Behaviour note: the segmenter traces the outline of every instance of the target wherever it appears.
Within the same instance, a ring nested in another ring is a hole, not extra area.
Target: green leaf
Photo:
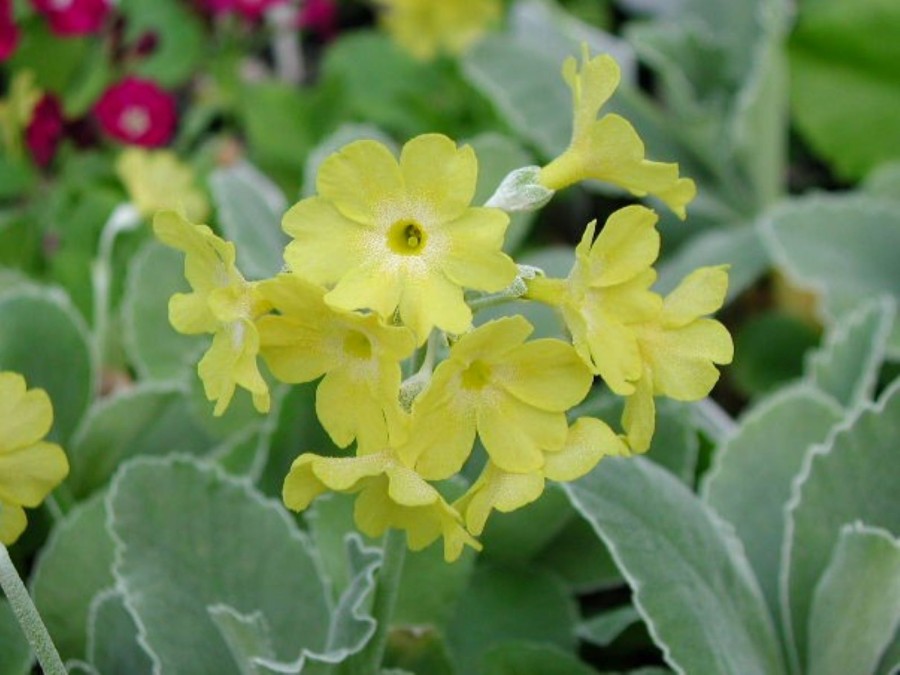
[[[73,437],[69,446],[70,474],[66,483],[76,498],[82,498],[105,484],[124,461],[132,457],[166,454],[174,452],[196,454],[206,452],[211,446],[211,439],[192,419],[187,401],[187,388],[179,384],[150,383],[141,384],[99,401],[91,408]]]
[[[223,604],[246,616],[259,611],[270,626],[273,649],[278,659],[293,659],[302,648],[317,650],[326,646],[331,615],[327,593],[306,539],[279,505],[266,500],[245,482],[234,481],[215,469],[186,457],[132,460],[120,470],[112,484],[108,500],[111,528],[118,544],[114,574],[141,628],[141,642],[153,650],[162,671],[224,674],[241,672],[207,607]]]
[[[95,369],[88,331],[83,321],[61,291],[31,287],[19,287],[0,295],[0,316],[4,317],[0,325],[0,369],[20,372],[25,378],[29,387],[40,387],[46,390],[53,404],[54,425],[49,438],[65,443],[89,404],[95,388]]]
[[[845,408],[852,409],[871,399],[876,385],[880,368],[884,359],[887,343],[896,313],[896,305],[892,299],[886,296],[861,305],[857,310],[850,313],[829,332],[821,349],[810,355],[806,363],[806,377],[811,384],[831,396]]]
[[[0,602],[0,646],[0,675],[25,675],[30,672],[34,658],[26,638],[6,599],[2,598]]]
[[[896,161],[888,162],[880,165],[866,176],[865,180],[861,186],[864,191],[875,197],[883,199],[900,199],[900,160]]]
[[[896,451],[896,440],[900,432],[900,381],[894,381],[877,404],[866,406],[826,442],[809,454],[794,484],[787,508],[788,517],[782,553],[781,586],[785,630],[798,651],[802,652],[809,639],[809,618],[815,590],[822,579],[843,526],[858,520],[869,526],[882,528],[895,535],[900,532],[900,507],[896,498],[900,477],[900,456]]]
[[[792,483],[811,447],[825,440],[832,429],[843,417],[842,411],[829,397],[811,387],[803,385],[782,390],[763,400],[744,415],[736,433],[716,449],[712,468],[705,478],[701,492],[706,503],[733,525],[761,587],[773,615],[778,616],[779,604],[778,578],[785,524],[785,506],[790,496]]]
[[[287,208],[287,201],[279,188],[255,167],[246,162],[215,170],[208,178],[225,238],[234,242],[237,248],[238,266],[247,278],[256,279],[272,277],[280,271],[283,265],[283,249],[289,238],[281,231],[281,218]]]
[[[447,630],[447,639],[458,673],[483,672],[483,664],[487,653],[494,645],[507,640],[522,640],[556,647],[572,654],[575,640],[574,631],[576,611],[573,601],[561,583],[552,575],[546,572],[520,567],[502,567],[484,564],[477,568],[468,589],[459,600],[456,615]]]
[[[571,654],[554,647],[520,641],[508,641],[491,648],[485,655],[483,662],[482,675],[595,675],[596,671],[585,664]]]
[[[174,87],[184,83],[193,75],[202,58],[207,39],[201,22],[186,6],[175,0],[121,0],[120,9],[127,19],[125,39],[134,44],[147,32],[156,35],[156,45],[152,53],[137,62],[136,70],[139,75],[155,80],[163,87]]]
[[[150,675],[153,671],[153,663],[150,656],[141,646],[138,641],[138,626],[126,606],[123,594],[116,589],[108,589],[97,594],[91,604],[87,647],[88,659],[99,673],[126,673],[130,675]]]
[[[122,340],[128,357],[142,379],[164,380],[182,378],[194,367],[199,358],[199,352],[207,340],[201,336],[179,334],[172,328],[168,318],[168,303],[172,294],[189,291],[189,287],[184,277],[184,256],[179,252],[152,241],[146,243],[132,259],[129,267],[121,310]]]
[[[114,580],[111,569],[114,557],[114,542],[106,527],[106,511],[103,497],[99,495],[75,506],[54,529],[38,560],[31,582],[32,596],[62,659],[84,658],[87,654],[87,633],[91,603],[99,592],[114,585]]]
[[[673,475],[642,458],[608,458],[586,477],[565,486],[574,504],[604,540],[633,589],[635,603],[657,644],[663,649],[667,662],[680,671],[772,675],[785,672],[775,631],[759,586],[734,534]]]
[[[270,658],[274,657],[268,626],[264,616],[260,612],[244,615],[225,605],[215,605],[207,608],[213,622],[221,633],[235,662],[243,675],[256,675],[262,672],[253,661],[258,658]]]
[[[890,0],[860,0],[848,3],[841,0],[819,0],[800,4],[797,20],[789,45],[791,63],[792,107],[797,127],[807,141],[845,178],[857,180],[880,162],[900,158],[900,122],[893,112],[900,104],[900,76],[895,65],[900,59],[900,6]]]
[[[592,527],[574,508],[572,516],[560,532],[533,560],[533,564],[554,574],[565,581],[575,593],[587,593],[623,585],[624,581],[620,572],[607,547],[596,535]]]
[[[886,650],[876,671],[878,675],[895,675],[900,669],[900,630],[897,631],[891,644]]]
[[[799,285],[811,288],[821,294],[826,319],[832,320],[853,309],[862,302],[881,295],[900,296],[900,267],[896,263],[896,251],[900,249],[900,213],[893,202],[862,195],[819,195],[791,201],[773,211],[761,224],[765,242],[778,266]],[[900,326],[895,322],[888,348],[891,357],[900,356]]]
[[[462,61],[463,72],[471,83],[495,105],[508,124],[523,138],[534,144],[544,157],[551,158],[563,151],[569,142],[571,131],[571,95],[560,75],[561,63],[555,58],[536,50],[533,45],[523,44],[508,35],[493,34],[486,37],[467,52]]]
[[[629,627],[641,621],[641,616],[630,603],[609,611],[602,612],[582,622],[578,629],[578,634],[581,639],[594,645],[605,647],[612,643]]]
[[[874,672],[880,657],[900,624],[900,541],[883,531],[857,523],[842,527],[829,563],[815,591],[810,614],[810,636],[807,656],[808,672],[824,675],[841,675],[852,672]]]

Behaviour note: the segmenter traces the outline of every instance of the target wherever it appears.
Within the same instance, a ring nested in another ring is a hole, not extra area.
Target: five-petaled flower
[[[185,253],[185,275],[192,289],[192,293],[179,293],[172,296],[169,305],[169,319],[174,329],[185,334],[213,333],[212,344],[199,363],[198,370],[208,399],[217,402],[213,414],[222,415],[227,408],[238,385],[251,393],[255,407],[261,412],[269,412],[270,400],[268,386],[258,369],[259,335],[254,321],[269,308],[255,285],[246,281],[235,265],[236,254],[234,245],[221,239],[205,225],[194,224],[175,211],[160,211],[154,219],[153,226],[157,238],[167,245]]]
[[[152,81],[134,77],[128,77],[105,90],[95,105],[93,111],[103,132],[115,139],[127,144],[151,148],[163,146],[168,143],[174,133],[177,121],[177,112],[174,98]]]
[[[23,507],[35,507],[67,476],[69,468],[66,457],[60,446],[43,440],[50,430],[53,418],[52,404],[43,389],[27,389],[25,379],[17,373],[0,372],[0,543],[8,545],[14,542],[25,529],[27,522]]]
[[[620,71],[616,62],[607,54],[591,58],[585,45],[581,72],[572,56],[563,65],[563,77],[572,91],[574,112],[573,129],[570,146],[541,170],[540,181],[546,187],[556,190],[589,178],[611,183],[626,189],[636,196],[655,195],[681,218],[685,218],[685,207],[697,193],[693,180],[680,177],[677,164],[645,160],[644,146],[633,126],[624,118],[615,114],[607,114],[596,120],[598,112],[611,96],[619,84]]]
[[[463,296],[463,288],[497,292],[511,283],[517,275],[516,265],[501,249],[509,217],[499,209],[470,206],[477,179],[477,160],[470,146],[459,148],[449,138],[434,133],[414,138],[403,147],[399,161],[379,142],[365,140],[352,143],[323,161],[317,176],[317,196],[302,200],[287,212],[283,220],[284,230],[295,239],[285,249],[285,258],[293,273],[322,285],[335,285],[324,297],[329,306],[346,310],[370,309],[389,321],[396,311],[402,323],[414,330],[421,344],[434,327],[459,335],[471,326],[472,313]]]

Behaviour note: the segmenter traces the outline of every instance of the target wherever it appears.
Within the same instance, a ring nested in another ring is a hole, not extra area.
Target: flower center
[[[462,374],[462,384],[464,388],[472,390],[478,390],[482,389],[489,384],[491,377],[491,370],[490,366],[479,360],[475,360]]]
[[[417,222],[409,220],[401,220],[394,223],[390,228],[388,235],[388,244],[390,249],[394,252],[403,255],[417,255],[424,249],[427,239],[427,235]]]
[[[358,359],[367,360],[371,358],[372,350],[371,344],[367,336],[359,332],[351,332],[345,337],[343,346],[345,354]]]
[[[143,135],[150,128],[150,117],[148,113],[143,107],[131,106],[124,111],[120,117],[120,125],[130,136],[135,137]]]

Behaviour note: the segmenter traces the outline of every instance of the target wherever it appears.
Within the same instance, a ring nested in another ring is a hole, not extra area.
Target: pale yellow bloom
[[[567,279],[556,279],[539,277],[529,280],[527,297],[558,307],[572,336],[574,345],[579,355],[608,385],[615,393],[622,395],[633,393],[635,381],[641,377],[643,364],[633,326],[657,315],[662,304],[661,296],[648,290],[657,276],[651,266],[659,253],[659,236],[655,228],[657,215],[645,207],[634,205],[619,210],[612,214],[594,241],[596,221],[590,223],[575,251],[576,261]]]
[[[213,414],[222,415],[227,408],[238,385],[252,393],[254,406],[261,412],[268,412],[270,401],[268,386],[258,370],[256,359],[259,349],[259,335],[254,321],[269,308],[254,284],[248,283],[235,266],[236,254],[234,245],[221,239],[206,226],[191,223],[174,211],[159,211],[153,221],[155,235],[164,243],[185,253],[185,275],[193,292],[173,294],[169,304],[169,319],[176,331],[186,334],[212,333],[214,337],[211,346],[198,364],[198,371],[208,399],[217,402]]]
[[[65,478],[69,470],[67,459],[59,445],[42,440],[51,429],[53,417],[52,405],[45,391],[41,389],[27,389],[23,376],[10,372],[0,372],[0,543],[8,545],[14,542],[24,530],[27,522],[23,507],[35,508]]]
[[[536,471],[544,465],[545,453],[559,450],[564,445],[568,430],[565,412],[586,397],[592,382],[591,373],[570,345],[560,340],[544,339],[525,342],[534,328],[522,316],[514,316],[490,322],[461,337],[435,371],[430,383],[413,404],[409,441],[400,450],[408,464],[429,480],[442,480],[458,472],[469,457],[477,432],[492,462],[504,471],[523,473]]]
[[[444,558],[449,562],[456,560],[466,545],[480,551],[480,544],[469,535],[458,512],[445,502],[439,493],[418,474],[402,462],[393,449],[389,448],[378,452],[350,458],[323,457],[311,454],[303,454],[294,461],[283,486],[283,500],[287,507],[296,511],[303,511],[315,497],[329,490],[348,493],[359,493],[356,499],[354,515],[357,526],[363,533],[371,537],[380,537],[389,527],[406,531],[408,546],[413,550],[420,550],[443,536]]]
[[[629,444],[635,452],[648,450],[655,426],[655,411],[654,396],[662,395],[681,401],[698,400],[708,395],[718,379],[719,372],[715,365],[729,364],[733,357],[733,344],[730,334],[720,322],[706,317],[720,308],[724,301],[728,282],[726,266],[700,268],[688,275],[677,288],[667,295],[658,313],[652,319],[634,327],[643,364],[641,376],[635,384],[635,390],[627,399],[622,421],[626,431]]]
[[[539,180],[545,187],[556,190],[587,179],[594,179],[617,185],[640,197],[650,194],[659,198],[681,218],[685,218],[685,207],[697,193],[693,180],[679,177],[678,164],[656,162],[645,159],[644,145],[632,125],[620,115],[607,114],[597,119],[598,112],[613,94],[620,81],[620,69],[609,55],[602,55],[591,58],[585,45],[580,72],[575,58],[571,57],[564,62],[562,74],[572,92],[574,113],[572,138],[569,147],[559,156],[542,169]]]
[[[172,210],[182,212],[187,219],[193,222],[200,222],[209,215],[209,204],[202,190],[197,187],[195,175],[191,167],[180,161],[175,153],[168,150],[149,150],[133,147],[122,151],[116,163],[116,171],[127,191],[130,199],[143,217],[152,217],[157,211]]]
[[[380,22],[395,41],[417,58],[430,59],[440,52],[460,54],[485,32],[489,25],[500,17],[501,5],[499,0],[376,0],[382,9]]]
[[[459,148],[447,137],[430,133],[413,139],[404,145],[398,162],[386,147],[370,139],[352,143],[323,161],[317,176],[318,196],[302,200],[285,214],[282,228],[295,239],[285,249],[285,258],[293,273],[318,284],[333,287],[324,298],[329,305],[344,310],[369,309],[388,321],[397,313],[402,323],[414,330],[421,345],[435,326],[451,333],[463,333],[471,326],[472,314],[462,295],[465,288],[491,292],[505,288],[516,278],[517,266],[501,249],[509,218],[500,209],[470,206],[477,179],[477,160],[470,146]]]
[[[606,424],[599,420],[587,417],[578,419],[570,428],[564,445],[556,451],[545,451],[543,466],[537,470],[525,473],[515,473],[504,471],[489,461],[480,476],[467,492],[452,505],[464,516],[468,531],[475,536],[480,535],[492,510],[508,512],[518,509],[539,498],[543,492],[546,480],[565,482],[576,480],[594,468],[604,456],[625,456],[629,454],[627,446]]]
[[[361,449],[379,449],[400,438],[405,426],[404,414],[399,402],[401,376],[400,361],[411,355],[416,345],[415,333],[404,327],[384,325],[375,314],[363,314],[332,309],[324,301],[325,289],[290,274],[284,274],[259,284],[260,292],[280,314],[263,316],[257,323],[261,342],[261,353],[273,374],[282,381],[290,383],[306,382],[324,376],[317,388],[316,409],[319,420],[337,445],[343,447],[357,439]]]

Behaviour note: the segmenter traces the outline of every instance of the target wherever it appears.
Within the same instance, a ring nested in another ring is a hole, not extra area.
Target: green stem
[[[24,584],[10,558],[8,551],[4,545],[0,544],[0,585],[9,601],[10,606],[31,646],[45,675],[66,675],[67,671],[38,612],[33,603]]]
[[[372,610],[372,614],[377,622],[376,629],[370,640],[355,661],[361,668],[358,672],[364,675],[371,675],[381,671],[388,640],[390,624],[395,610],[406,551],[405,533],[401,530],[389,529],[383,539],[383,557],[378,576]]]

